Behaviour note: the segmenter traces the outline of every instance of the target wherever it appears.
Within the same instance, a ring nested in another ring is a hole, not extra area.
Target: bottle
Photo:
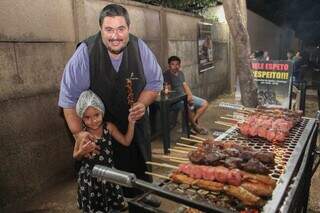
[[[169,85],[166,81],[164,84],[164,93],[166,96],[169,92]]]

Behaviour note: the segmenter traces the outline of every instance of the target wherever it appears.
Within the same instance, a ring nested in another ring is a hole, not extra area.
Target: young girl
[[[135,121],[131,120],[131,114],[129,114],[128,119],[129,121],[127,134],[123,135],[114,124],[108,122],[104,123],[103,121],[104,113],[104,106],[102,100],[90,90],[88,90],[83,92],[80,96],[76,106],[77,115],[82,119],[85,130],[97,138],[94,145],[93,142],[77,142],[74,148],[73,157],[76,159],[81,160],[81,167],[78,174],[78,207],[84,211],[82,212],[95,212],[99,211],[104,212],[113,212],[124,208],[125,204],[121,189],[118,185],[98,180],[91,176],[92,168],[97,164],[113,167],[113,153],[111,143],[111,136],[123,145],[129,146],[133,138]],[[93,149],[96,145],[100,147],[99,154],[93,153]]]

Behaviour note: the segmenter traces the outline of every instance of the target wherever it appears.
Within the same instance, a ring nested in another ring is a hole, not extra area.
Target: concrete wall
[[[182,61],[182,69],[185,74],[186,80],[189,84],[193,93],[199,96],[211,100],[216,97],[228,88],[228,68],[227,64],[228,58],[228,45],[229,39],[227,34],[226,36],[226,25],[214,23],[212,26],[213,33],[212,37],[214,50],[219,52],[215,54],[214,63],[215,68],[202,73],[198,72],[197,40],[198,32],[198,27],[197,23],[202,20],[200,18],[179,14],[172,13],[168,12],[166,17],[168,29],[168,56],[175,55],[179,56]],[[177,25],[180,28],[177,30]]]
[[[297,40],[294,36],[294,32],[286,28],[282,28],[263,18],[248,9],[248,31],[249,31],[251,47],[252,51],[257,50],[265,50],[269,52],[269,56],[273,59],[283,59],[286,53],[287,49],[294,48],[294,42]]]
[[[19,206],[24,200],[45,189],[62,178],[72,175],[73,167],[72,153],[73,143],[70,138],[63,118],[57,105],[60,81],[64,67],[74,50],[75,44],[98,30],[98,13],[107,4],[111,2],[123,4],[128,9],[132,21],[131,32],[143,38],[153,51],[162,67],[166,69],[168,56],[175,54],[181,57],[187,80],[196,94],[211,99],[221,93],[225,88],[228,81],[228,73],[225,59],[227,58],[226,40],[217,38],[216,42],[221,44],[221,60],[217,61],[215,70],[209,71],[199,74],[197,64],[197,23],[200,17],[178,11],[151,6],[124,0],[106,1],[100,0],[57,0],[53,1],[35,0],[0,0],[0,106],[1,110],[0,135],[1,142],[0,157],[1,161],[0,174],[0,213],[12,206]],[[220,26],[216,26],[218,32]],[[225,25],[221,27],[225,29]]]
[[[32,0],[19,1],[3,0],[0,3],[0,92],[0,107],[1,111],[0,118],[0,139],[1,143],[0,156],[0,212],[7,212],[3,208],[13,205],[17,206],[25,199],[44,189],[68,174],[72,176],[72,145],[68,138],[68,133],[63,119],[60,115],[60,111],[57,105],[58,90],[64,65],[74,50],[75,31],[72,0],[58,0],[54,1]]]

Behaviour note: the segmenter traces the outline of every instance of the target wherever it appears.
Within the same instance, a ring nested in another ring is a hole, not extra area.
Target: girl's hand
[[[128,119],[129,123],[134,124],[135,124],[136,121],[134,116],[133,113],[134,112],[130,112],[128,116]]]
[[[93,142],[89,141],[90,142],[87,142],[80,144],[79,150],[82,156],[86,157],[90,157],[93,154],[99,154],[100,147]]]
[[[130,116],[132,120],[136,121],[142,118],[145,113],[146,109],[146,107],[143,103],[137,102],[135,102],[132,108],[129,109],[130,114],[129,115],[131,114],[131,116]]]

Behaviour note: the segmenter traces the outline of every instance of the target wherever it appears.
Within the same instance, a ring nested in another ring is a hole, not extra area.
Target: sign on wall
[[[199,72],[203,72],[214,68],[213,61],[214,63],[213,56],[213,51],[212,32],[212,24],[203,22],[199,22],[198,25],[198,56]]]
[[[291,61],[287,61],[275,60],[269,61],[251,60],[250,67],[257,85],[258,89],[258,97],[260,105],[278,105],[288,108],[290,107],[291,91],[291,78],[293,66]]]

